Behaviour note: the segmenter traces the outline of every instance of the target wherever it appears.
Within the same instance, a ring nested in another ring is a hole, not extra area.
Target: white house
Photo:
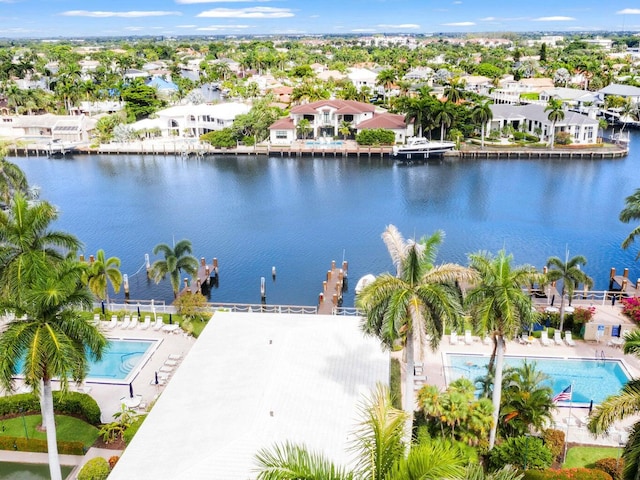
[[[531,104],[525,105],[514,105],[494,104],[490,105],[493,115],[489,130],[500,130],[507,125],[511,126],[515,129],[534,135],[540,135],[543,141],[550,141],[553,124],[549,119],[544,105]],[[597,143],[599,123],[596,119],[571,111],[565,111],[565,118],[555,122],[555,138],[561,132],[568,132],[571,136],[573,144],[586,145]]]
[[[82,115],[63,115],[45,114],[43,115],[30,115],[4,116],[0,117],[0,137],[20,138],[31,139],[38,138],[69,142],[88,142],[98,120]]]
[[[606,87],[598,91],[597,93],[601,94],[605,97],[610,95],[622,97],[626,99],[629,99],[631,103],[636,104],[640,104],[640,88],[635,86],[616,84],[611,84]]]
[[[137,130],[159,128],[163,137],[197,137],[211,131],[221,130],[231,126],[236,116],[250,112],[250,106],[242,103],[221,103],[213,105],[206,104],[194,105],[183,105],[171,107],[157,112],[157,118],[144,120],[133,124],[132,129]]]
[[[372,93],[376,90],[377,77],[377,73],[365,68],[349,68],[347,72],[347,76],[354,85],[359,92],[363,87],[368,87]]]

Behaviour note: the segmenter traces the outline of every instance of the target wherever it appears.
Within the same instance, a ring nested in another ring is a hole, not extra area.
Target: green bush
[[[393,406],[398,409],[402,409],[401,392],[401,368],[399,360],[393,357],[390,361],[390,390]]]
[[[569,469],[553,470],[551,469],[539,471],[533,470],[527,470],[524,475],[523,480],[612,480],[611,476],[602,470],[582,468],[573,468]]]
[[[520,141],[526,141],[535,142],[539,140],[537,136],[523,132],[515,131],[513,134],[515,140]]]
[[[92,425],[96,426],[101,423],[100,418],[101,414],[100,409],[96,401],[89,395],[77,392],[69,392],[63,393],[56,390],[53,394],[54,412],[65,414],[80,418]],[[41,411],[38,397],[32,393],[25,393],[4,397],[0,397],[0,417],[20,413],[40,413]]]
[[[127,429],[123,432],[122,437],[126,445],[130,445],[129,444],[146,418],[146,415],[138,415],[133,421]]]
[[[0,436],[0,450],[13,450],[29,452],[46,453],[48,449],[46,440],[38,439],[29,439],[21,437]],[[86,453],[82,442],[70,441],[57,441],[58,449],[58,454],[83,455]]]
[[[508,464],[523,470],[532,469],[536,469],[541,470],[550,467],[553,461],[552,453],[548,447],[544,445],[542,439],[536,437],[522,436],[517,437],[512,437],[492,449],[489,455],[489,466],[491,470],[497,470]]]
[[[565,432],[560,430],[552,429],[546,429],[543,434],[543,439],[544,443],[549,449],[554,459],[556,459],[562,454],[564,450],[565,438]]]
[[[356,140],[359,145],[363,145],[367,146],[372,145],[393,145],[395,142],[395,135],[393,131],[384,129],[367,129],[363,130],[356,135]]]
[[[568,132],[558,132],[554,139],[554,143],[558,145],[570,145],[572,142],[572,138],[570,133]]]
[[[222,130],[209,132],[200,136],[200,140],[204,142],[210,143],[213,147],[228,148],[232,148],[237,146],[236,140],[231,129],[227,128]]]
[[[104,458],[100,457],[96,457],[86,462],[80,471],[77,477],[78,480],[106,480],[109,475],[110,471],[109,464]]]
[[[595,468],[603,471],[610,475],[614,480],[621,480],[623,475],[624,463],[624,458],[613,458],[609,457],[600,459],[595,462]]]

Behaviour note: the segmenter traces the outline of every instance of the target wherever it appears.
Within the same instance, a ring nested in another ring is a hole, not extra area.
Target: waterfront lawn
[[[597,460],[604,458],[619,458],[622,449],[614,447],[595,447],[584,446],[580,447],[573,447],[568,450],[566,460],[562,468],[574,468],[579,467],[594,468]]]
[[[57,439],[59,441],[75,441],[82,442],[87,449],[93,445],[98,437],[99,429],[77,418],[64,415],[55,415]],[[25,438],[25,422],[28,438],[46,440],[46,432],[37,430],[41,423],[41,415],[24,415],[24,423],[22,416],[0,420],[0,436],[7,436]]]

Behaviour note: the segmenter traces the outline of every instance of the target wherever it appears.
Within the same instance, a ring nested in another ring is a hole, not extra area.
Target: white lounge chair
[[[458,332],[452,331],[450,335],[450,344],[452,345],[456,345],[458,344],[458,340],[457,333]]]
[[[554,335],[554,341],[556,345],[562,345],[564,344],[561,336],[561,331],[559,330],[555,330]]]
[[[120,325],[121,330],[122,329],[126,329],[129,327],[131,320],[130,316],[129,315],[125,315],[123,320]]]
[[[138,317],[137,315],[133,315],[130,323],[128,329],[135,329],[138,325]]]
[[[565,341],[567,344],[567,345],[572,347],[576,345],[575,341],[572,339],[572,335],[571,331],[565,331]]]
[[[550,341],[548,337],[548,333],[546,330],[542,330],[541,333],[540,340],[542,345],[545,346],[550,346]]]
[[[464,343],[467,345],[471,345],[473,342],[472,334],[471,330],[465,330],[465,332]]]
[[[93,324],[94,325],[96,326],[100,324],[100,314],[96,313],[95,315],[94,313]]]
[[[112,315],[111,320],[108,325],[109,328],[111,329],[115,328],[118,323],[118,319],[117,315]]]
[[[159,316],[156,317],[156,320],[153,327],[153,330],[159,330],[163,327],[164,323],[163,321],[163,317],[159,315]]]
[[[490,336],[486,335],[485,335],[483,339],[483,344],[486,345],[490,345],[492,342],[492,338]]]
[[[182,354],[171,354],[167,357],[171,360],[178,360],[182,359]],[[417,365],[420,365],[420,368],[422,368],[422,364],[415,364],[417,368]]]
[[[165,373],[173,372],[174,368],[174,367],[167,365],[163,365],[163,366],[159,368],[159,372],[167,372]]]
[[[144,322],[142,323],[140,328],[144,330],[148,329],[150,327],[151,323],[151,317],[148,315],[146,315],[144,319]]]
[[[178,365],[178,361],[176,360],[167,359],[164,363],[164,365],[171,366],[175,367],[176,366]]]

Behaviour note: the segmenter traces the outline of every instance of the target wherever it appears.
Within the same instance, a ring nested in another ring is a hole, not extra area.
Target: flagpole
[[[572,416],[572,412],[573,384],[573,380],[571,383],[571,393],[569,399],[569,416],[567,422],[567,429],[565,437],[564,449],[563,458],[563,464],[566,460],[566,458],[568,447],[569,435],[569,431],[571,423]]]

